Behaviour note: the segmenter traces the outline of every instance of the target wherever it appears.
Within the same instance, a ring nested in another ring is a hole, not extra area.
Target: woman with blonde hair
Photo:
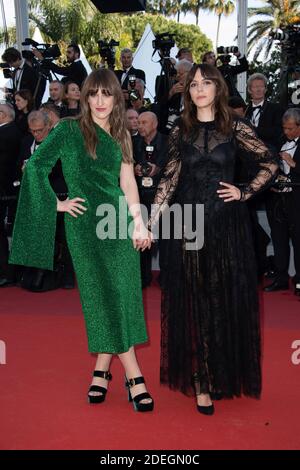
[[[133,170],[131,139],[126,128],[124,102],[120,86],[113,72],[103,69],[92,72],[85,81],[81,91],[81,113],[78,118],[66,119],[59,123],[29,160],[23,178],[13,237],[10,262],[52,270],[55,233],[56,211],[65,212],[65,223],[67,240],[77,278],[86,325],[90,353],[98,353],[93,381],[88,393],[89,403],[100,403],[105,400],[108,383],[112,377],[109,371],[112,355],[117,354],[124,367],[129,398],[137,411],[152,411],[154,403],[147,391],[135,354],[134,345],[146,342],[147,338],[143,309],[138,250],[148,249],[151,243],[150,235],[144,226],[140,213],[138,193]],[[69,191],[69,198],[63,201],[57,199],[49,184],[48,176],[59,157],[62,163],[63,174]],[[103,230],[107,222],[107,212],[110,208],[115,215],[107,232]],[[132,235],[119,236],[119,230],[132,226]],[[122,204],[125,195],[127,203]]]

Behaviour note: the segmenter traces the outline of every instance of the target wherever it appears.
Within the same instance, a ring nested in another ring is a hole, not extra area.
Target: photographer
[[[62,83],[70,82],[70,81],[75,83],[81,88],[83,82],[88,75],[86,70],[80,58],[80,49],[78,45],[74,44],[70,44],[67,49],[66,56],[67,56],[67,60],[70,65],[66,67],[59,66],[47,60],[47,63],[44,59],[44,57],[41,51],[35,48],[32,50],[35,56],[40,60],[42,60],[42,66],[46,66],[50,70],[55,73],[59,74],[63,76]]]
[[[37,94],[38,76],[37,71],[27,63],[18,50],[12,47],[7,49],[6,49],[2,56],[2,60],[6,62],[9,67],[13,69],[11,78],[13,83],[13,89],[7,90],[12,94],[14,94],[21,89],[28,89],[35,98]],[[41,100],[41,96],[35,100],[36,102],[36,106],[39,106]]]
[[[226,47],[221,46],[217,48],[218,54],[222,54],[216,58],[215,54],[211,50],[205,53],[202,58],[202,62],[212,65],[217,66],[217,60],[221,61],[222,65],[217,67],[221,73],[228,87],[229,97],[234,96],[240,96],[240,95],[236,88],[235,81],[235,77],[239,74],[247,71],[249,66],[248,62],[245,56],[242,56],[240,52],[236,46]],[[233,54],[239,61],[239,65],[229,65]]]
[[[236,88],[236,83],[235,77],[239,74],[247,71],[249,66],[248,62],[245,56],[242,56],[240,52],[237,47],[234,46],[230,47],[221,47],[217,48],[217,52],[221,55],[217,58],[221,61],[222,65],[218,66],[218,70],[222,73],[224,79],[228,87],[229,97],[234,96],[240,96],[240,95]],[[229,65],[232,57],[231,54],[237,58],[239,63],[238,65]]]
[[[133,75],[137,78],[143,80],[144,84],[146,83],[145,71],[139,69],[135,69],[132,64],[133,60],[133,55],[131,49],[126,48],[121,51],[121,55],[120,59],[122,64],[123,70],[118,70],[114,71],[121,85],[121,87],[125,92],[125,98],[127,101],[127,94],[126,90],[128,89],[129,81],[129,75]]]
[[[161,101],[160,114],[160,129],[162,133],[168,134],[172,128],[175,122],[180,116],[183,109],[183,95],[186,78],[188,73],[194,65],[191,62],[185,59],[181,59],[175,66],[176,73],[176,80],[174,84],[170,89],[167,96],[167,100],[164,104],[164,100]]]
[[[158,123],[156,115],[151,112],[144,112],[139,115],[138,124],[139,135],[133,139],[133,154],[135,162],[135,172],[141,203],[146,205],[149,215],[158,184],[167,161],[167,137],[157,131]],[[141,264],[142,286],[146,287],[151,284],[152,277],[151,270],[151,250],[146,250],[141,253]],[[162,262],[163,256],[160,256]]]
[[[128,98],[127,105],[128,109],[132,108],[140,114],[148,110],[145,106],[144,100],[145,86],[143,80],[136,78],[132,81],[129,81],[128,88]],[[135,76],[131,76],[132,78]]]

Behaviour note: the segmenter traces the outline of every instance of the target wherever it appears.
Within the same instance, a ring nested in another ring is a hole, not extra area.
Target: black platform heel
[[[133,402],[133,404],[135,411],[143,412],[152,411],[154,407],[154,402],[152,398],[148,392],[141,393],[137,395],[134,397],[132,397],[130,389],[136,385],[140,384],[145,383],[144,376],[128,379],[125,376],[125,387],[127,388],[128,392],[128,400],[129,402]],[[140,402],[145,399],[150,399],[153,401],[149,403],[142,403]]]
[[[107,390],[107,388],[97,385],[91,385],[88,392],[88,402],[91,404],[101,403],[105,401]],[[103,371],[95,370],[93,374],[94,377],[99,377],[103,378],[108,381],[112,381],[112,376],[110,372],[108,371]],[[95,392],[100,393],[97,395],[90,395],[90,392]]]
[[[215,410],[213,404],[211,405],[206,406],[200,405],[199,406],[197,402],[197,410],[201,413],[205,415],[213,415]],[[195,391],[196,398],[197,400],[197,396],[201,394],[200,391],[200,381],[198,372],[193,374],[192,383],[193,384]]]

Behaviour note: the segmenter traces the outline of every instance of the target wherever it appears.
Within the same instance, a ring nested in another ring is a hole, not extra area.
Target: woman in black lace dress
[[[190,204],[194,213],[193,225],[196,219],[196,205],[204,204],[204,245],[188,248],[187,223],[175,218],[174,227],[182,229],[183,235],[180,239],[174,236],[166,242],[166,258],[169,265],[163,279],[162,302],[161,382],[188,395],[196,394],[198,411],[207,414],[214,414],[212,399],[218,395],[230,398],[243,394],[259,398],[261,391],[261,371],[260,328],[256,270],[248,212],[244,202],[264,188],[276,173],[277,165],[274,158],[248,125],[242,121],[233,121],[227,107],[227,94],[225,82],[216,68],[206,64],[194,66],[187,78],[185,89],[185,108],[181,119],[171,132],[169,162],[155,198],[156,209],[152,213],[151,224],[153,230],[160,216],[163,224],[167,205],[176,204],[183,209],[185,204]],[[246,165],[257,166],[256,176],[243,191],[233,185],[235,167],[239,148],[243,149],[242,155]]]

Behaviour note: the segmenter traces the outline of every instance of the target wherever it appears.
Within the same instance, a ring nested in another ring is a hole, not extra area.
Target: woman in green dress
[[[59,123],[28,161],[23,177],[13,236],[10,263],[46,269],[53,269],[54,244],[56,223],[56,211],[65,212],[65,226],[68,245],[75,269],[87,331],[89,351],[98,355],[92,384],[88,393],[89,403],[100,403],[105,400],[108,382],[112,378],[109,370],[112,354],[117,354],[125,370],[128,397],[137,411],[152,411],[154,402],[147,392],[135,354],[134,345],[146,342],[147,338],[143,309],[138,250],[148,249],[151,244],[151,236],[144,226],[141,216],[138,193],[133,170],[131,139],[125,125],[124,101],[119,83],[112,71],[100,69],[91,73],[84,83],[81,93],[81,115],[74,119],[66,119]],[[48,175],[58,159],[61,160],[64,177],[68,187],[68,199],[62,201],[58,200],[49,183]]]

